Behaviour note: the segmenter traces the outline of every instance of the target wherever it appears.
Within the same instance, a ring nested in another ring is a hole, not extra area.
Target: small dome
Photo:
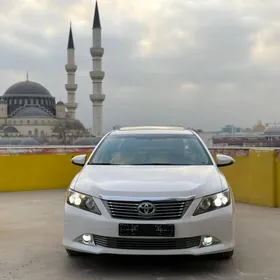
[[[280,124],[278,123],[274,123],[276,124],[272,124],[267,127],[264,131],[264,133],[280,133]]]
[[[11,138],[10,141],[11,145],[19,145],[22,140],[22,138]]]
[[[22,139],[22,142],[21,140],[20,145],[29,146],[35,146],[39,145],[39,142],[37,141],[33,138],[24,138],[26,139]]]
[[[45,111],[37,107],[25,107],[22,109],[17,113],[16,113],[14,117],[50,117],[50,115]]]
[[[6,133],[19,133],[19,132],[15,127],[9,126],[5,128],[4,131]]]
[[[28,96],[35,97],[33,96],[44,97],[52,97],[50,93],[45,87],[38,83],[30,81],[23,81],[25,82],[20,82],[13,85],[7,89],[4,95],[5,97],[10,96]]]
[[[61,101],[59,101],[59,103],[58,101],[56,105],[61,105],[65,106],[65,104]]]
[[[68,129],[77,130],[83,130],[84,132],[85,128],[84,125],[78,120],[76,119],[67,119],[66,122],[66,126]]]
[[[15,146],[19,145],[22,140],[22,138],[14,138],[6,137],[4,138],[0,138],[0,146]]]
[[[36,137],[32,138],[34,139],[40,144],[45,144],[46,142],[46,140],[44,138],[40,137]]]
[[[0,138],[0,146],[5,146],[10,145],[10,139],[8,138]]]
[[[54,139],[50,141],[49,140],[48,145],[63,145],[63,141],[58,139]]]

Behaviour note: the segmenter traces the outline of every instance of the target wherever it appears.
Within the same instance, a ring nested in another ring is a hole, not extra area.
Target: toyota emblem
[[[148,216],[154,214],[155,210],[155,206],[151,203],[148,202],[145,202],[141,203],[138,207],[138,211],[141,215]]]

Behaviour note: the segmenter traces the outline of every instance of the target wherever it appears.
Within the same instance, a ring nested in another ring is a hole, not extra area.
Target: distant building
[[[224,133],[231,134],[240,133],[242,132],[242,128],[233,126],[234,125],[227,125],[221,129],[221,132]]]
[[[197,132],[200,137],[208,148],[214,147],[213,146],[213,136],[216,134],[212,132],[206,132],[200,131],[202,132]]]
[[[253,132],[264,132],[266,128],[266,126],[262,124],[261,120],[260,122],[259,120],[257,124],[253,126]]]
[[[53,131],[58,122],[68,122],[75,123],[75,127],[83,130],[85,129],[82,123],[68,115],[67,113],[65,104],[61,101],[56,103],[55,99],[47,89],[42,84],[27,80],[25,81],[16,83],[7,89],[3,96],[0,96],[0,136],[11,136],[15,137],[24,136],[42,137],[42,138],[53,135]]]
[[[213,145],[215,147],[219,147],[219,146],[223,147],[227,146],[228,147],[280,147],[280,123],[274,123],[272,124],[267,124],[267,126],[263,132],[255,132],[235,134],[217,134],[212,137]]]

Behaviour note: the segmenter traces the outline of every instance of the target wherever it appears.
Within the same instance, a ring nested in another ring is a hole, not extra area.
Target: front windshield
[[[104,139],[90,159],[88,164],[93,165],[211,165],[213,164],[209,156],[200,141],[195,135],[171,134],[133,134],[135,135],[127,134],[109,135]]]

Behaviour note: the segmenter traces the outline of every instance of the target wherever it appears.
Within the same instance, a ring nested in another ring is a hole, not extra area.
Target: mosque
[[[98,5],[96,0],[92,31],[92,40],[93,44],[90,50],[93,63],[93,70],[89,73],[92,81],[93,89],[92,94],[88,96],[92,104],[92,128],[90,133],[76,117],[76,110],[78,106],[76,102],[76,91],[78,86],[75,82],[75,74],[78,68],[75,61],[75,49],[71,23],[70,26],[67,50],[67,61],[65,68],[67,75],[67,83],[65,86],[67,93],[67,100],[65,103],[61,101],[56,102],[55,98],[43,85],[29,79],[28,74],[25,81],[22,81],[10,86],[0,98],[0,139],[4,137],[12,137],[16,138],[23,137],[47,139],[55,138],[64,131],[70,135],[76,134],[80,137],[92,136],[101,138],[102,134],[102,109],[105,96],[102,92],[102,82],[105,74],[102,70],[102,59],[104,51],[101,40],[101,28]]]

